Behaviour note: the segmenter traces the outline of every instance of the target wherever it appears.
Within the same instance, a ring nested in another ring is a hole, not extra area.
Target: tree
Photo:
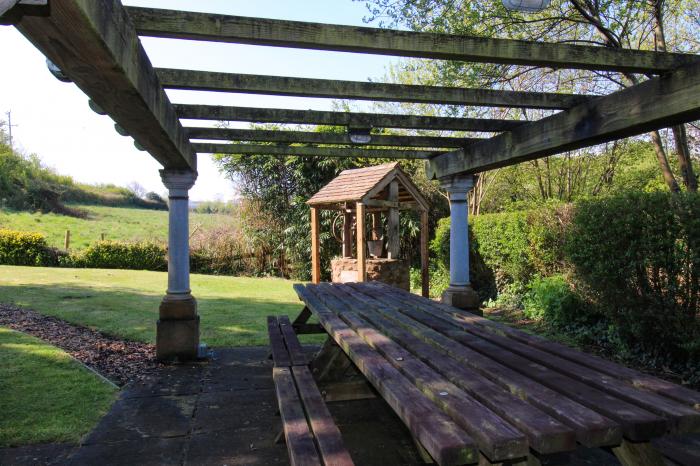
[[[381,26],[402,25],[414,30],[567,43],[593,44],[611,48],[684,51],[700,51],[699,0],[648,0],[640,1],[618,0],[556,0],[544,11],[529,15],[508,11],[497,1],[473,0],[371,0],[367,2],[370,14],[365,21],[378,21]],[[645,80],[645,76],[607,72],[593,72],[577,70],[555,70],[508,65],[479,64],[417,60],[407,60],[404,70],[424,69],[430,84],[490,87],[515,90],[570,91],[589,93],[606,93]],[[687,135],[687,128],[680,126],[674,129],[674,141],[683,183],[689,191],[697,191],[697,181],[691,161],[691,147]],[[662,173],[670,190],[676,191],[680,189],[671,168],[661,134],[656,130],[650,136]],[[456,109],[463,112],[489,112],[495,117],[504,116],[540,117],[548,113],[540,111],[519,112],[488,109]],[[664,24],[672,24],[673,28],[665,29]],[[454,106],[446,111],[456,112]]]

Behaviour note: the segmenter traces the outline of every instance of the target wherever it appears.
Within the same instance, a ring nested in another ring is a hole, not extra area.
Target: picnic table
[[[700,431],[700,393],[472,314],[377,282],[364,283],[295,285],[295,291],[306,306],[292,325],[298,333],[327,332],[329,341],[311,363],[314,373],[341,374],[351,365],[391,407],[407,427],[422,451],[439,465],[565,463],[573,451],[580,447],[603,447],[611,449],[623,465],[664,465],[664,459],[651,442],[664,436]],[[355,380],[346,386],[357,387],[358,398],[367,394]],[[312,323],[311,316],[318,318],[318,324]]]

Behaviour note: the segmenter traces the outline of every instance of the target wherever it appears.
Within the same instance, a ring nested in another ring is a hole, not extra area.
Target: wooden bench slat
[[[645,410],[599,390],[516,354],[506,351],[494,344],[467,332],[457,332],[451,323],[423,311],[421,304],[407,302],[408,306],[400,307],[401,312],[476,351],[507,366],[596,411],[621,423],[625,436],[635,441],[644,441],[663,434],[668,429],[668,421]]]
[[[458,319],[474,323],[491,332],[508,337],[550,353],[583,365],[612,377],[622,380],[634,386],[644,388],[700,410],[700,392],[682,386],[629,368],[624,366],[546,339],[536,335],[531,335],[508,326],[473,314],[416,296],[415,299],[419,302],[438,306]],[[371,285],[386,288],[392,288],[386,285],[377,282]],[[401,290],[391,289],[399,295],[409,294]]]
[[[573,429],[579,442],[590,447],[614,445],[620,442],[622,435],[621,428],[619,424],[578,403],[483,355],[466,347],[422,324],[388,307],[393,302],[383,297],[381,306],[377,308],[382,310],[381,315],[399,324],[414,337],[402,336],[400,341],[406,341],[406,347],[412,350],[421,342],[429,347],[421,346],[421,350],[415,352],[420,356],[428,353],[429,348],[433,348],[444,356],[437,355],[431,358],[425,358],[426,362],[437,367],[445,374],[465,374],[465,378],[471,385],[486,384],[486,389],[475,389],[476,393],[484,397],[483,401],[498,406],[508,406],[507,415],[517,416],[521,423],[521,427],[527,432],[529,420],[536,418],[538,414],[520,415],[528,407],[519,407],[496,397],[501,387],[514,395],[555,418]],[[490,389],[488,387],[491,382],[498,385]],[[391,325],[392,330],[398,331],[397,325]]]
[[[592,369],[523,343],[489,332],[478,326],[472,325],[476,320],[465,316],[464,321],[457,321],[451,314],[447,314],[440,308],[434,305],[417,304],[421,311],[428,313],[449,323],[455,325],[455,330],[459,329],[461,339],[465,337],[462,332],[467,332],[551,369],[558,372],[604,391],[616,397],[670,420],[672,431],[681,433],[697,431],[700,426],[700,411],[655,393],[633,387],[627,383],[601,373]]]
[[[293,366],[294,365],[308,365],[308,358],[303,349],[294,331],[292,324],[287,316],[278,316],[279,327],[289,354]]]
[[[454,359],[445,351],[429,344],[420,338],[401,328],[394,322],[375,310],[369,312],[370,306],[364,306],[358,313],[383,333],[445,378],[449,380],[500,417],[516,427],[527,436],[531,449],[540,454],[546,455],[574,450],[576,443],[575,430],[550,415],[511,393],[508,389],[496,384],[487,378]],[[606,445],[613,443],[621,438],[620,427],[610,421],[606,420],[614,435],[605,434]],[[346,299],[344,303],[351,301]]]
[[[313,438],[296,389],[290,367],[274,367],[273,375],[280,413],[282,419],[285,437],[288,448],[290,462],[292,466],[322,466]]]
[[[302,285],[294,285],[294,289],[302,300],[313,310],[328,333],[355,363],[358,368],[379,392],[434,460],[441,465],[457,465],[473,463],[478,459],[477,451],[471,438],[428,400],[378,353],[370,348],[360,337],[335,315]]]
[[[414,383],[429,398],[449,415],[477,441],[480,450],[486,454],[493,462],[527,456],[529,450],[525,436],[479,402],[471,397],[402,347],[373,328],[367,321],[360,318],[358,314],[346,312],[339,316],[373,348],[380,352],[390,363]],[[332,310],[338,306],[338,298],[327,293],[316,295]],[[570,436],[573,448],[573,435]]]
[[[307,415],[319,450],[326,466],[350,466],[354,464],[343,442],[341,434],[330,413],[307,366],[293,366],[291,370]]]
[[[285,345],[284,342],[283,336],[279,328],[278,318],[275,316],[267,316],[268,334],[270,342],[270,346],[273,358],[274,367],[286,367],[291,366],[291,360]]]

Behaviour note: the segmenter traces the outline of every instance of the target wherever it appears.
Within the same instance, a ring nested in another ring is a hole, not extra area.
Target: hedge
[[[163,271],[167,270],[167,250],[165,246],[150,242],[133,242],[99,241],[76,253],[72,254],[61,261],[61,265],[68,267],[142,270]]]
[[[0,229],[0,264],[11,265],[36,266],[54,266],[58,264],[58,259],[59,253],[48,246],[45,238],[42,234],[16,231],[5,229]]]

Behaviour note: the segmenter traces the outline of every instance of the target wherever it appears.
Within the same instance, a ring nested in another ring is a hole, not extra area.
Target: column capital
[[[162,169],[160,173],[162,181],[165,186],[169,191],[169,197],[187,197],[189,189],[193,186],[197,178],[197,172],[190,170]]]
[[[441,187],[449,192],[450,194],[455,193],[467,193],[473,188],[474,184],[474,175],[454,175],[452,176],[444,177],[439,179]]]

